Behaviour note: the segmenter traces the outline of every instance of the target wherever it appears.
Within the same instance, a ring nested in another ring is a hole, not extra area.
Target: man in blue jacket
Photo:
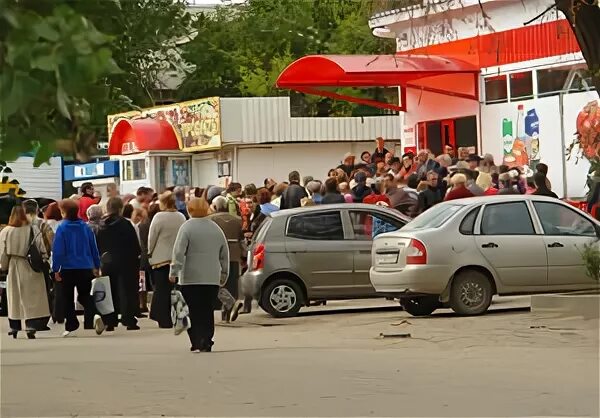
[[[84,308],[84,329],[90,329],[95,328],[99,336],[105,329],[104,320],[97,313],[93,298],[90,294],[92,279],[98,276],[98,270],[100,266],[100,258],[94,235],[89,226],[78,217],[79,206],[75,200],[63,200],[60,204],[63,220],[59,225],[55,235],[52,256],[52,265],[55,281],[62,282],[63,306],[65,317],[65,327],[64,338],[70,335],[81,326],[76,316],[74,300],[74,289],[77,288],[77,299]]]

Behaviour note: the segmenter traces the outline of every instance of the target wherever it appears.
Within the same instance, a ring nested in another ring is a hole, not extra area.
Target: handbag
[[[29,245],[26,257],[28,262],[30,266],[34,272],[39,273],[43,272],[46,264],[38,247],[36,241],[37,236],[34,238],[33,226],[30,229]]]
[[[102,276],[93,279],[90,293],[93,298],[97,311],[102,315],[108,315],[114,312],[114,305],[113,301],[111,288],[110,283],[110,278],[107,276]]]

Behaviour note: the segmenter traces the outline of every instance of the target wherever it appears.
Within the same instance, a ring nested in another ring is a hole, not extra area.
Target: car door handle
[[[488,244],[484,244],[483,243],[482,248],[498,248],[498,245],[494,243],[486,243]]]
[[[548,248],[562,248],[565,246],[561,243],[559,242],[555,242],[551,244],[548,244]]]

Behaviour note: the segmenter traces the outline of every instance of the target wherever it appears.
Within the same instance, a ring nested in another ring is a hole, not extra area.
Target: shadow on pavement
[[[298,317],[333,315],[347,314],[385,312],[393,312],[402,311],[401,306],[383,306],[379,307],[350,307],[337,309],[308,311],[299,313]],[[491,315],[511,313],[526,312],[530,312],[530,306],[524,307],[512,307],[492,308],[484,315]],[[440,309],[439,313],[435,311],[432,315],[419,318],[451,317],[459,316],[447,309]]]

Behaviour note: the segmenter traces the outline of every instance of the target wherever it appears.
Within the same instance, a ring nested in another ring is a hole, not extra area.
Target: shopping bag
[[[191,320],[189,317],[189,309],[182,294],[179,290],[175,289],[171,291],[171,313],[174,330],[175,335],[179,335],[184,331],[191,328]]]
[[[96,278],[92,280],[91,294],[94,300],[96,307],[97,311],[102,315],[108,315],[114,312],[114,308],[112,294],[110,284],[110,278],[107,276],[102,276]]]

